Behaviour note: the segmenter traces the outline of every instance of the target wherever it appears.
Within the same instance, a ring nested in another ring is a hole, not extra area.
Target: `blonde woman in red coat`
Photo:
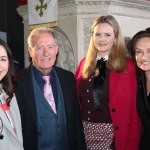
[[[126,54],[126,50],[124,40],[121,34],[120,28],[116,20],[113,16],[107,15],[109,16],[102,16],[95,19],[92,26],[92,30],[90,43],[86,58],[82,59],[77,69],[75,74],[77,82],[78,97],[81,106],[83,123],[85,136],[86,140],[87,149],[90,150],[138,150],[139,143],[140,137],[140,122],[139,117],[137,113],[136,106],[136,96],[137,90],[136,75],[134,66],[131,60],[127,58]]]

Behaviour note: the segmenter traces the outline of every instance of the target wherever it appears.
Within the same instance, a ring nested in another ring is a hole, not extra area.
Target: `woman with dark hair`
[[[150,28],[145,29],[147,30],[140,31],[134,35],[130,43],[130,48],[132,48],[131,50],[134,61],[137,68],[137,79],[138,83],[137,102],[137,109],[139,114],[141,118],[142,126],[141,133],[141,137],[140,150],[145,150],[150,149]]]
[[[140,135],[140,120],[136,110],[136,91],[137,93],[136,74],[134,66],[131,60],[126,57],[127,53],[123,36],[121,35],[121,31],[118,23],[113,16],[107,15],[109,16],[101,16],[95,19],[92,26],[91,38],[87,55],[80,63],[75,73],[76,77],[77,83],[78,96],[82,111],[82,116],[86,142],[88,150],[108,150],[112,149],[121,150],[138,150],[139,141]]]
[[[22,132],[21,125],[20,114],[17,102],[15,97],[14,92],[16,85],[17,77],[15,68],[12,57],[11,52],[8,46],[5,42],[0,39],[0,149],[3,150],[23,150],[22,137]]]

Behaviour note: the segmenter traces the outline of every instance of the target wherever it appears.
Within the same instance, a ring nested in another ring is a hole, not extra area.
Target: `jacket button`
[[[38,136],[41,136],[41,132],[38,132]]]
[[[117,111],[113,108],[112,111],[113,112]]]
[[[89,114],[92,112],[88,111],[88,115]]]
[[[115,130],[118,130],[120,128],[117,126],[116,125]]]

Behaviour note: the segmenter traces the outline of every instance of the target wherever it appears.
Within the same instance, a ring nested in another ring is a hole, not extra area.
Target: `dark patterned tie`
[[[106,63],[104,60],[104,58],[99,59],[101,60],[97,60],[96,69],[97,71],[98,69],[98,74],[94,76],[93,89],[93,94],[95,109],[98,110],[99,110],[100,103],[99,105],[100,100],[103,98],[103,83],[105,79]]]

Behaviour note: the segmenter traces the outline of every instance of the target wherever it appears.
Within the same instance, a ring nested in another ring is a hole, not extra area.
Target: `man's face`
[[[56,60],[56,58],[58,50],[58,44],[57,46],[56,42],[51,34],[43,32],[38,35],[38,37],[36,37],[34,45],[35,45],[34,48],[29,48],[29,53],[32,59],[33,65],[41,70],[44,74],[48,74],[50,71]]]

